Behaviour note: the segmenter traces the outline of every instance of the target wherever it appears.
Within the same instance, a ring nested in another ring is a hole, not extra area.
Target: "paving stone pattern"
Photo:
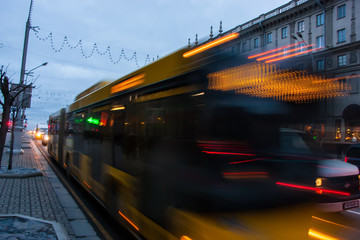
[[[0,178],[0,214],[20,214],[43,219],[60,223],[68,234],[69,239],[76,239],[76,235],[70,222],[66,215],[64,210],[53,187],[50,182],[57,176],[49,176],[46,172],[42,171],[44,176],[40,176],[25,178]],[[24,154],[14,155],[13,162],[13,166],[36,168],[43,170],[49,167],[47,163],[41,162],[40,153],[32,148],[24,148]],[[8,166],[8,155],[4,150],[4,155],[1,166]]]

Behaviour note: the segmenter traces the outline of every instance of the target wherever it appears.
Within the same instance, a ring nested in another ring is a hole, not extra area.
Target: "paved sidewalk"
[[[49,165],[28,135],[24,133],[22,139],[24,154],[18,154],[13,156],[13,168],[23,167],[28,168],[35,168],[41,170],[42,176],[35,176],[20,178],[11,178],[0,176],[0,215],[19,214],[35,218],[43,219],[49,221],[54,221],[60,224],[67,234],[68,239],[88,239],[95,240],[99,238],[94,230],[87,220],[85,216],[79,208],[76,203],[57,177]],[[2,162],[2,167],[8,166],[8,159],[9,155],[6,151],[9,149],[5,147]],[[22,238],[13,238],[17,240]],[[0,232],[4,231],[3,227]]]

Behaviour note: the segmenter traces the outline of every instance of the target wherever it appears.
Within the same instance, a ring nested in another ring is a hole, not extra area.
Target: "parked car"
[[[360,144],[352,144],[348,149],[345,154],[345,162],[350,163],[356,165],[359,169],[360,167]]]
[[[282,129],[281,140],[283,149],[284,157],[294,162],[301,162],[300,166],[309,166],[308,171],[310,179],[306,177],[300,178],[294,177],[299,174],[295,168],[288,177],[288,181],[276,183],[284,187],[296,189],[300,191],[312,191],[319,195],[319,207],[326,211],[337,212],[353,208],[358,208],[360,205],[359,179],[360,179],[359,170],[356,166],[354,158],[348,158],[346,162],[335,159],[331,159],[320,147],[318,143],[305,133],[301,131],[286,129]],[[351,155],[357,153],[358,165],[360,162],[360,144],[347,152]],[[316,178],[311,174],[311,170],[316,170]],[[312,185],[306,182],[311,179]],[[291,164],[287,166],[296,166],[296,164]],[[354,163],[354,165],[349,163]]]

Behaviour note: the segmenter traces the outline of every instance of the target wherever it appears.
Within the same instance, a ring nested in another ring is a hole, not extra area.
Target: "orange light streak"
[[[317,220],[332,224],[338,226],[349,229],[351,229],[353,228],[343,225],[330,221],[324,219],[314,216],[311,217]]]
[[[284,52],[279,52],[281,53],[278,53],[271,55],[256,59],[258,61],[264,60],[275,57],[282,55],[284,55]],[[312,45],[307,45],[299,47],[289,50],[286,51],[286,53],[289,53],[294,52],[300,50],[304,48],[307,48],[314,45],[315,44],[310,44]]]
[[[113,86],[111,89],[111,94],[125,90],[140,84],[144,82],[145,80],[145,75],[144,73],[130,78]]]
[[[328,235],[322,233],[311,228],[310,228],[308,232],[308,235],[317,239],[324,240],[339,240],[339,239],[332,237]]]
[[[90,185],[85,181],[83,181],[86,186],[90,189],[91,189]]]
[[[265,63],[269,63],[285,59],[301,55],[307,53],[314,51],[321,50],[319,49],[323,49],[323,47],[319,47],[319,48],[310,49],[299,53],[292,54],[282,57],[269,60],[265,61]]]
[[[119,214],[128,222],[138,231],[139,231],[139,228],[131,221],[122,213],[120,212],[122,211],[118,211]]]
[[[193,240],[189,237],[184,235],[179,239],[182,240]]]
[[[186,58],[190,57],[197,54],[214,47],[229,41],[234,39],[238,37],[239,35],[239,33],[233,33],[228,35],[227,35],[218,39],[203,45],[199,47],[189,51],[183,54],[183,57]]]
[[[335,81],[345,79],[360,77],[360,74],[356,74],[356,75],[347,76],[334,78],[329,79],[325,79],[317,81],[313,81],[313,83],[318,83],[328,81]]]

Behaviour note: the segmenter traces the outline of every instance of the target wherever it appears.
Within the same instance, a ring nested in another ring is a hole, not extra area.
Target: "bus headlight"
[[[315,182],[316,183],[316,187],[318,187],[322,186],[323,182],[323,179],[321,178],[317,178]]]

